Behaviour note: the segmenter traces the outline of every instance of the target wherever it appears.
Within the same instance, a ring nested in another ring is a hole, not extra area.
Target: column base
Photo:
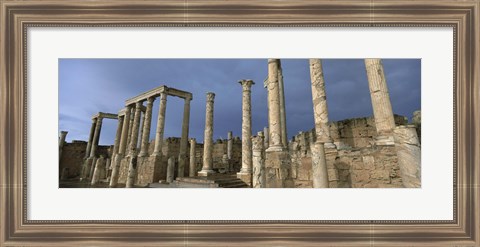
[[[383,146],[394,145],[394,137],[392,136],[378,136],[374,138],[375,144],[378,146]]]
[[[197,176],[206,176],[204,177],[209,176],[215,174],[215,171],[211,170],[200,170],[202,171],[198,172]]]
[[[324,148],[331,149],[336,149],[337,146],[333,143],[331,142],[326,142],[328,143],[324,143]]]
[[[243,172],[241,171],[236,174],[238,176],[236,177],[240,179],[244,182],[249,185],[250,188],[252,185],[252,173],[250,172]]]

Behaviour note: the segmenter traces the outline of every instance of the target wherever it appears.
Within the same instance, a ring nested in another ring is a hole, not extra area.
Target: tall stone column
[[[67,131],[61,131],[59,141],[59,163],[62,155],[62,153],[63,147],[65,143],[66,137],[68,133]]]
[[[126,153],[126,151],[128,136],[130,124],[131,112],[132,107],[131,106],[127,106],[126,109],[124,119],[123,121],[122,132],[120,140],[120,145],[118,153],[122,155],[122,158]]]
[[[89,137],[86,149],[85,158],[91,157],[90,156],[91,148],[93,140],[96,124],[96,118],[94,118],[93,120],[92,118],[92,123],[89,135]]]
[[[393,130],[395,127],[394,117],[388,90],[381,59],[365,59],[365,63],[367,74],[371,98],[377,134],[376,143],[378,145],[393,145]]]
[[[266,152],[277,151],[283,151],[282,134],[281,126],[280,105],[279,85],[278,76],[278,69],[279,59],[268,59],[268,83],[267,87],[268,91],[268,104],[269,126],[269,147]]]
[[[253,137],[252,136],[252,141],[253,147],[252,145],[253,157],[253,172],[252,187],[255,188],[265,188],[266,182],[265,165],[264,154],[263,156],[264,148],[264,137],[263,132],[258,132],[257,136]]]
[[[421,188],[421,151],[419,139],[417,135],[416,129],[414,125],[409,125],[405,126],[399,126],[394,129],[395,150],[397,151],[398,163],[404,187],[409,188]]]
[[[133,123],[129,150],[129,166],[126,187],[129,188],[133,187],[134,182],[135,182],[137,163],[137,149],[139,130],[142,103],[140,102],[136,102],[135,108],[135,112],[134,121]]]
[[[251,86],[255,84],[252,80],[242,80],[238,82],[242,85],[242,149],[242,166],[240,172],[237,173],[237,178],[241,179],[248,184],[251,184],[252,168],[252,151],[251,128]]]
[[[133,127],[134,118],[135,114],[135,107],[133,107],[131,111],[130,121],[129,124],[129,129],[128,127],[129,131],[127,137],[127,148],[129,148],[131,144],[131,139]],[[130,152],[127,150],[126,154],[127,154]]]
[[[106,163],[104,158],[102,154],[96,161],[96,162],[94,165],[94,172],[92,176],[91,183],[91,185],[96,185],[100,179],[102,175],[104,175],[105,171],[104,173]]]
[[[195,138],[191,138],[190,141],[190,151],[189,170],[189,177],[195,177],[196,175],[196,140]]]
[[[284,87],[283,74],[281,65],[281,61],[279,59],[278,67],[278,71],[279,91],[280,113],[280,118],[282,137],[282,143],[285,149],[288,147],[288,139],[286,123],[286,111],[285,102]]]
[[[233,135],[232,131],[229,131],[227,134],[227,157],[229,160],[229,162],[232,158],[233,144]]]
[[[185,165],[187,158],[187,148],[188,140],[189,128],[190,108],[190,104],[191,98],[185,98],[184,109],[183,119],[182,126],[182,134],[180,142],[180,146],[178,162],[178,177],[184,177],[184,173]]]
[[[100,117],[98,117],[96,123],[95,131],[90,154],[90,157],[95,157],[96,149],[97,151],[99,141],[102,124],[102,120],[104,120]]]
[[[320,59],[310,59],[310,76],[312,83],[312,94],[313,106],[315,122],[315,129],[317,140],[324,144],[325,147],[331,148],[335,148],[332,137],[330,135],[330,129],[328,125],[328,116],[327,95],[325,92],[325,80],[323,76],[323,70],[322,63]]]
[[[174,173],[175,161],[173,157],[170,157],[167,162],[168,162],[167,170],[166,181],[168,183],[172,183],[174,180]]]
[[[324,144],[333,142],[330,136],[328,121],[328,112],[325,89],[325,84],[323,75],[323,71],[320,59],[310,59],[310,68],[311,80],[312,96],[314,115],[316,138],[316,142],[311,145],[312,161],[312,180],[314,188],[328,188],[328,172],[326,162],[325,148]]]
[[[162,152],[162,147],[164,130],[165,120],[166,108],[167,98],[167,94],[163,91],[160,95],[160,103],[158,115],[156,132],[155,143],[154,151],[152,155],[153,156],[161,156]]]
[[[153,103],[155,99],[154,97],[149,97],[147,100],[146,112],[145,113],[143,128],[141,146],[141,150],[139,155],[140,157],[144,157],[148,155],[149,140],[150,134],[152,111]]]
[[[123,126],[124,116],[118,116],[118,120],[116,133],[115,137],[114,146],[112,154],[112,159],[117,153],[118,155],[120,143]]]
[[[213,161],[212,157],[213,151],[213,120],[214,102],[215,94],[211,92],[207,92],[206,111],[206,118],[204,136],[204,146],[203,163],[202,170],[198,174],[198,176],[207,176],[210,174],[214,173],[213,168]]]

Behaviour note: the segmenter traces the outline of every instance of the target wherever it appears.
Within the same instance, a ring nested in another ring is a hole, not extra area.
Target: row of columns
[[[120,163],[121,159],[125,157],[129,157],[129,163],[126,187],[132,187],[135,182],[137,167],[137,157],[144,157],[148,156],[149,143],[149,139],[151,128],[152,114],[153,104],[157,96],[152,96],[137,102],[133,105],[127,105],[125,109],[125,114],[119,121],[116,139],[119,143],[119,147],[114,149],[115,161],[112,170],[112,176],[110,182],[110,187],[115,187],[118,182]],[[167,92],[162,92],[159,94],[160,100],[155,137],[154,151],[150,156],[161,158],[162,154],[163,137],[165,124],[165,120],[167,97]],[[185,99],[182,129],[182,137],[180,143],[179,164],[179,168],[178,172],[179,176],[184,176],[184,170],[188,141],[188,135],[191,97],[186,97]],[[140,128],[141,114],[143,107],[143,101],[147,101],[146,109],[143,120],[143,126]],[[138,141],[139,135],[141,139],[140,148],[138,153]]]

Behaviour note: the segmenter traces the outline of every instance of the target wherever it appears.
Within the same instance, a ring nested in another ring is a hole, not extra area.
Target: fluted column
[[[281,61],[279,59],[278,67],[278,71],[279,91],[280,113],[280,118],[282,139],[282,143],[285,148],[289,147],[288,146],[288,139],[286,123],[286,111],[285,102],[284,87],[283,74],[281,65]]]
[[[325,90],[325,84],[323,75],[323,71],[320,59],[310,59],[311,86],[312,90],[312,96],[314,115],[316,138],[316,142],[310,146],[312,155],[312,180],[314,188],[329,188],[328,179],[328,174],[326,162],[325,148],[324,144],[333,142],[330,135],[328,124],[328,113]]]
[[[258,132],[257,136],[253,137],[252,136],[253,165],[253,170],[252,187],[255,188],[265,188],[266,183],[265,166],[265,162],[263,153],[264,151],[264,137],[263,132]]]
[[[211,92],[207,92],[206,115],[204,137],[204,146],[203,163],[202,170],[198,174],[198,176],[207,176],[212,173],[214,173],[213,168],[213,162],[212,158],[213,148],[213,120],[214,102],[215,94]]]
[[[153,156],[161,156],[162,152],[162,148],[164,129],[165,121],[166,107],[167,99],[167,95],[164,91],[160,95],[160,102],[158,115],[156,132],[155,143],[154,151],[152,155]]]
[[[326,97],[325,84],[322,64],[320,59],[310,59],[310,70],[311,80],[312,96],[314,111],[315,126],[316,134],[316,140],[324,144],[325,147],[336,148],[330,135],[330,130],[328,124],[329,119],[328,116],[328,109]]]
[[[86,149],[85,158],[91,157],[90,156],[91,148],[96,125],[96,118],[92,119],[91,129],[90,130],[89,137]]]
[[[385,76],[381,59],[365,59],[365,63],[367,74],[371,98],[377,134],[376,143],[378,145],[393,145],[393,130],[395,127],[394,117]]]
[[[94,137],[92,143],[91,151],[90,153],[90,157],[95,157],[96,149],[97,151],[99,141],[102,124],[102,120],[104,120],[100,117],[97,117],[96,125],[95,130]]]
[[[189,128],[190,108],[190,104],[191,98],[185,98],[184,109],[183,119],[182,126],[182,134],[180,142],[180,146],[178,162],[178,177],[183,177],[184,175],[185,164],[187,159],[187,148],[188,140]]]
[[[196,175],[196,140],[195,138],[191,138],[190,141],[190,150],[189,169],[189,177],[195,177]]]
[[[139,130],[140,121],[141,115],[141,111],[142,103],[140,102],[136,102],[135,109],[135,113],[134,120],[131,133],[130,141],[129,154],[128,154],[130,158],[129,161],[129,166],[127,178],[126,187],[129,188],[133,187],[134,182],[135,182],[137,163],[137,149]]]
[[[242,80],[238,82],[242,85],[242,147],[242,165],[241,169],[239,173],[244,174],[252,174],[252,151],[251,128],[251,86],[255,84],[252,80]]]
[[[278,76],[278,69],[279,59],[268,59],[268,83],[267,87],[268,91],[268,104],[269,126],[269,147],[266,152],[275,151],[283,151],[282,134],[281,126],[280,105],[279,85]]]
[[[144,157],[148,155],[149,140],[150,134],[152,111],[153,103],[155,99],[154,97],[150,97],[147,99],[147,103],[146,110],[144,120],[141,146],[141,150],[139,156]]]

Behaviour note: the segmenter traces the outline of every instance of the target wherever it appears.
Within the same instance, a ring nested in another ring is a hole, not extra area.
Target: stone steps
[[[226,175],[221,174],[207,177],[179,177],[173,182],[179,187],[189,187],[189,185],[192,187],[218,188],[249,188],[249,186],[241,180],[234,175]]]

